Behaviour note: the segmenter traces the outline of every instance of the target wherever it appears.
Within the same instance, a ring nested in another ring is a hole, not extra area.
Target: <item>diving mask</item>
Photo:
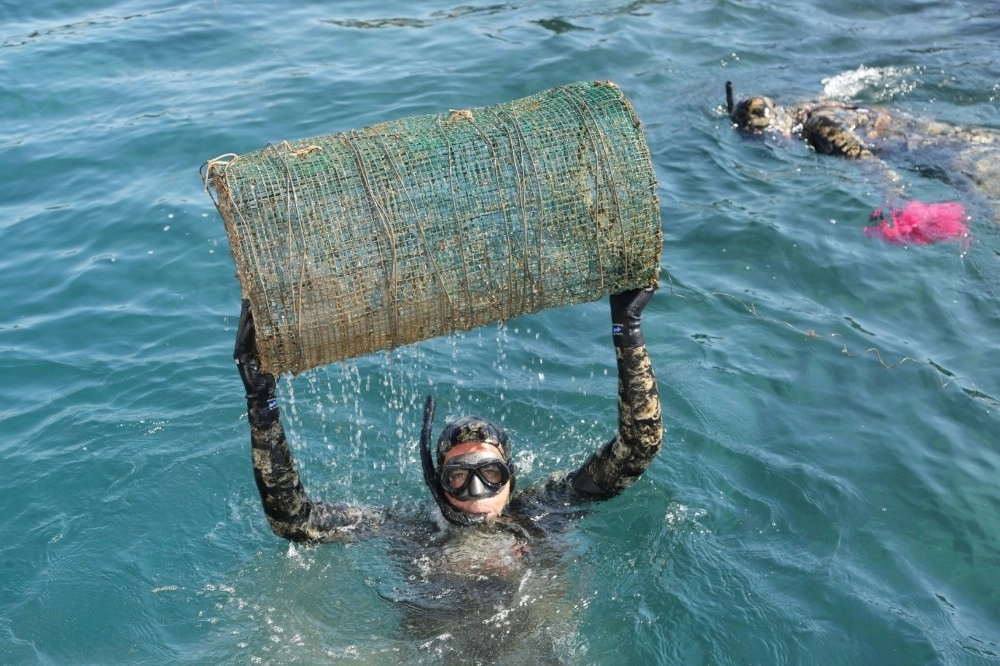
[[[442,489],[451,496],[461,501],[484,499],[496,496],[510,480],[511,472],[505,461],[493,454],[485,452],[477,452],[457,456],[448,461],[441,469],[440,480]]]

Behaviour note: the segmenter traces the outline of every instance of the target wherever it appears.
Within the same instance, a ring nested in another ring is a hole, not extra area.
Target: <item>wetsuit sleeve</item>
[[[845,157],[851,159],[874,159],[872,152],[867,148],[857,134],[837,118],[831,114],[822,111],[818,111],[808,115],[802,127],[802,132],[805,139],[818,153]]]
[[[255,423],[256,419],[250,414],[251,440],[254,475],[269,525],[276,535],[294,541],[352,541],[370,534],[384,521],[384,513],[374,510],[340,503],[314,502],[308,498],[300,479],[279,418],[269,419],[270,423]]]
[[[887,185],[886,197],[890,200],[904,196],[901,176],[872,151],[877,142],[884,147],[886,140],[895,133],[885,131],[892,123],[891,117],[882,110],[843,106],[828,106],[806,113],[802,126],[802,135],[816,152],[861,161]]]
[[[270,527],[277,535],[293,541],[347,541],[369,532],[383,521],[381,513],[347,505],[310,501],[301,483],[280,418],[280,411],[275,395],[276,377],[262,369],[256,345],[256,333],[250,301],[243,299],[233,356],[246,392],[248,421],[250,425],[253,467],[256,483]]]
[[[614,497],[633,484],[649,466],[662,447],[663,432],[660,399],[652,365],[645,344],[634,346],[616,346],[618,377],[618,407],[619,419],[618,430],[614,437],[590,457],[580,469],[569,475],[568,480],[576,494],[582,499],[602,500]]]

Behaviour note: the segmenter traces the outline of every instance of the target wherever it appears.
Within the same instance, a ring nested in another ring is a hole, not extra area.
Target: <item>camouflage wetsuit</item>
[[[576,471],[555,474],[526,490],[516,490],[500,516],[485,523],[441,530],[442,522],[405,512],[310,500],[304,490],[285,437],[274,396],[275,378],[260,370],[248,302],[244,302],[235,354],[247,394],[254,473],[268,521],[275,534],[291,540],[311,542],[346,541],[377,535],[401,571],[398,580],[379,572],[379,594],[401,609],[401,632],[420,647],[459,658],[464,663],[574,663],[571,649],[568,655],[564,648],[581,640],[575,628],[578,588],[569,585],[564,564],[565,545],[559,535],[588,503],[612,498],[634,483],[662,448],[662,420],[656,380],[641,333],[639,315],[653,293],[653,288],[632,290],[611,296],[612,333],[618,368],[618,431]],[[454,523],[453,507],[430,485],[443,517]],[[420,449],[423,456],[430,426],[426,411]]]
[[[896,164],[945,181],[983,201],[991,207],[994,220],[1000,225],[1000,129],[956,126],[881,107],[868,107],[827,100],[820,100],[781,108],[770,97],[756,96],[741,100],[730,113],[736,127],[743,131],[756,134],[771,132],[791,136],[800,136],[819,153],[876,162],[884,169],[891,180],[900,180],[889,165]]]

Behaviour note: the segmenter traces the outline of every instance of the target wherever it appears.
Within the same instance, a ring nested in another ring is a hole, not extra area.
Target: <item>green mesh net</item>
[[[251,301],[262,365],[273,374],[299,371],[548,308],[595,300],[608,294],[657,282],[662,239],[655,177],[638,118],[618,87],[610,83],[575,83],[503,104],[402,119],[347,132],[268,147],[246,155],[229,155],[207,162],[202,174],[224,221],[244,296]]]

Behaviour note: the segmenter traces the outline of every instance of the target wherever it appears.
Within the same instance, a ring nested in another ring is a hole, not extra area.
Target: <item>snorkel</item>
[[[730,117],[732,116],[734,108],[734,100],[733,85],[731,81],[726,81],[725,86],[726,98],[727,112]]]

